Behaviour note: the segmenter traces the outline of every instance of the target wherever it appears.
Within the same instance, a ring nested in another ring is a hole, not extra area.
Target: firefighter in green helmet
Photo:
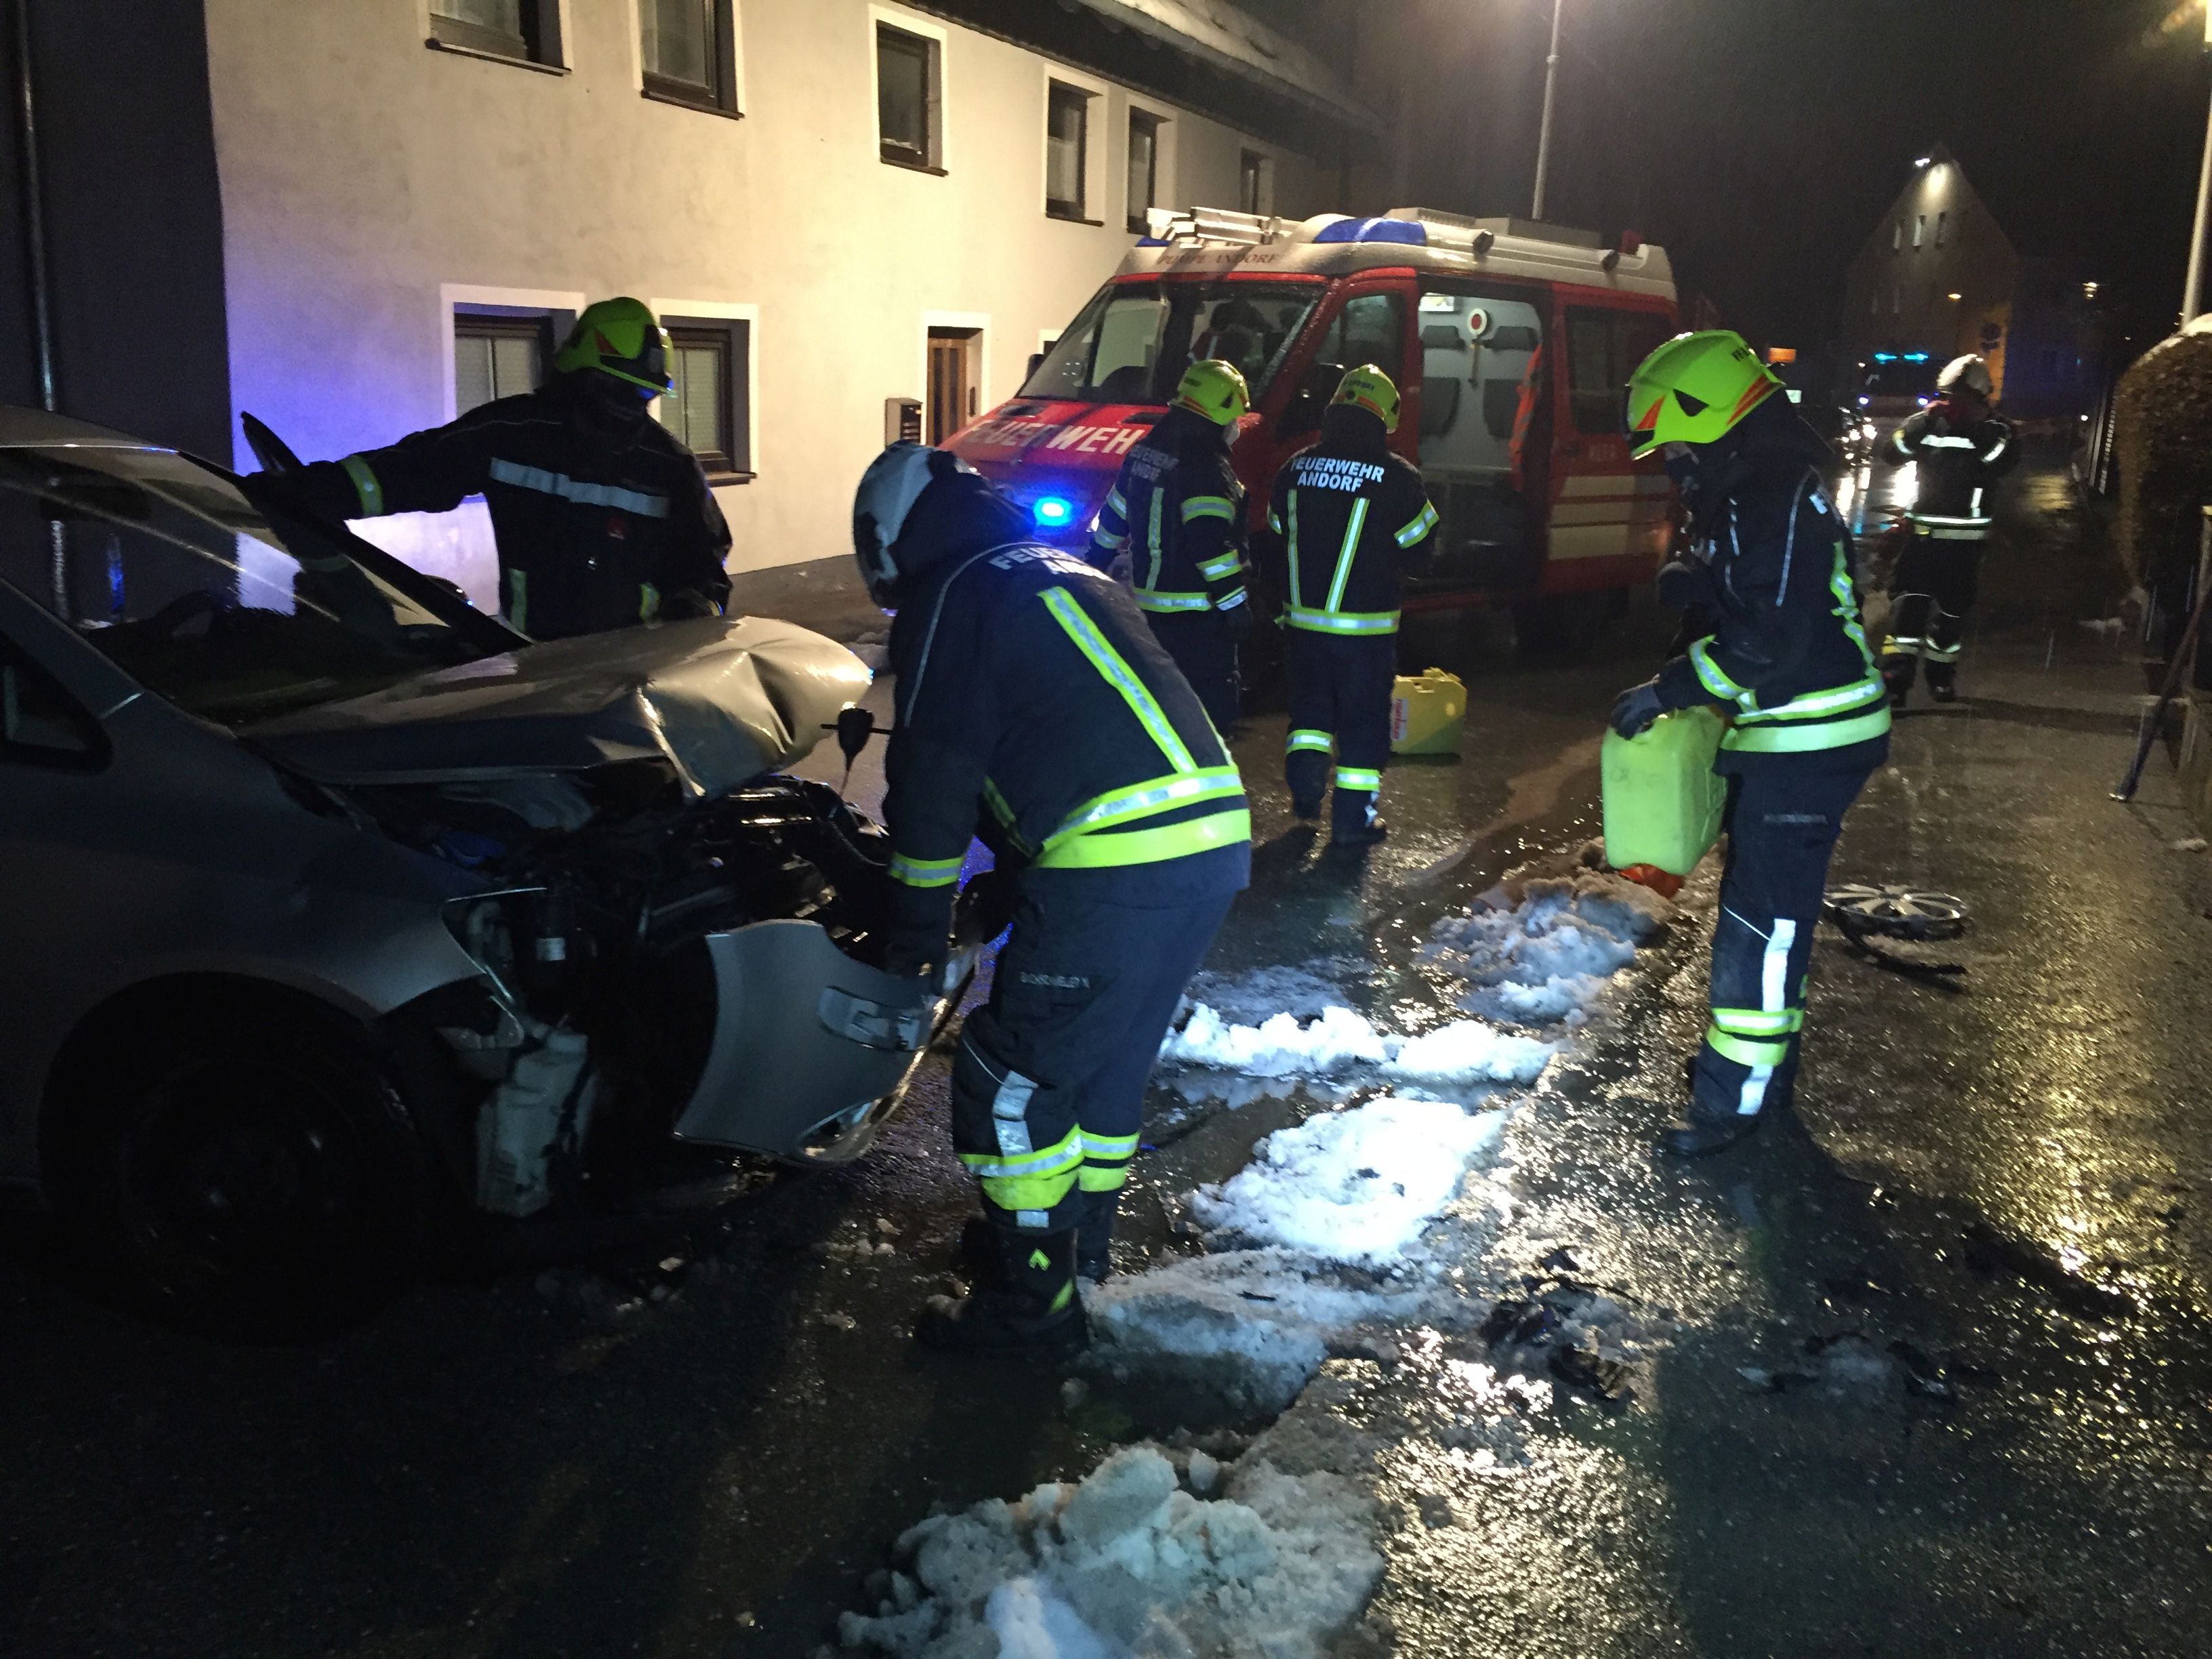
[[[1740,335],[1716,330],[1678,336],[1644,361],[1630,382],[1626,421],[1635,457],[1662,453],[1687,510],[1692,552],[1661,572],[1660,596],[1697,619],[1686,650],[1617,700],[1609,720],[1620,736],[1635,737],[1666,714],[1696,705],[1717,707],[1732,717],[1715,766],[1727,781],[1727,854],[1712,950],[1711,1022],[1690,1067],[1688,1101],[1662,1146],[1685,1158],[1719,1151],[1750,1133],[1767,1109],[1789,1101],[1797,1067],[1813,937],[1843,816],[1887,754],[1891,702],[1862,626],[1850,563],[1850,538],[1819,474],[1829,453]]]
[[[482,404],[447,425],[416,433],[391,446],[307,466],[284,482],[309,508],[333,520],[446,510],[479,493],[489,507],[499,556],[501,611],[514,628],[537,639],[561,638],[659,620],[719,614],[731,590],[724,566],[732,538],[697,459],[649,414],[650,401],[671,390],[668,337],[649,309],[635,298],[605,299],[584,309],[554,358],[552,374],[541,389]]]

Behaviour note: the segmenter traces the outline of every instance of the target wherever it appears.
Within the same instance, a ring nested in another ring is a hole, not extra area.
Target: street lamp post
[[[2180,323],[2185,328],[2201,313],[2208,217],[2212,217],[2212,113],[2209,113],[2207,136],[2203,152]],[[2208,8],[2206,24],[2207,46],[2212,47],[2212,8]]]
[[[1563,0],[1553,0],[1549,53],[1547,59],[1547,75],[1531,217],[1540,222],[1544,217],[1547,178],[1555,102],[1557,70],[1559,63]],[[2208,166],[2212,166],[2212,149],[2208,149]]]

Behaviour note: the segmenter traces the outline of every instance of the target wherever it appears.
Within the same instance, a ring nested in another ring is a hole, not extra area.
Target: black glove
[[[1220,612],[1231,642],[1241,643],[1250,638],[1255,625],[1249,598],[1236,605]]]
[[[1650,727],[1668,709],[1661,696],[1656,678],[1622,692],[1615,702],[1607,720],[1613,730],[1624,738],[1635,738]]]

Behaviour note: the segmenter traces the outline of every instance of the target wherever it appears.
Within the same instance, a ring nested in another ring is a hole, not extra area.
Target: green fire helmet
[[[1395,433],[1400,421],[1401,397],[1391,378],[1380,366],[1369,362],[1346,371],[1332,399],[1332,405],[1349,405],[1364,409],[1382,420],[1387,432]]]
[[[565,373],[592,368],[658,396],[671,390],[669,337],[648,307],[637,299],[623,296],[597,301],[583,310],[553,360],[556,370]]]
[[[1173,400],[1173,406],[1193,412],[1218,425],[1227,427],[1240,420],[1249,409],[1249,394],[1244,377],[1236,367],[1218,358],[1196,361],[1183,373]]]
[[[1626,423],[1632,459],[1644,459],[1667,443],[1710,444],[1722,439],[1783,385],[1739,334],[1725,330],[1684,333],[1661,345],[1636,369],[1628,386]]]

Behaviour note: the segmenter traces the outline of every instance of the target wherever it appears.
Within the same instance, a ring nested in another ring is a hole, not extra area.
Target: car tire
[[[428,1160],[402,1097],[363,1032],[312,1005],[196,999],[149,1018],[129,1020],[66,1069],[49,1116],[48,1188],[90,1249],[155,1316],[210,1334],[252,1340],[313,1338],[357,1323],[403,1284],[421,1260],[432,1190]]]

